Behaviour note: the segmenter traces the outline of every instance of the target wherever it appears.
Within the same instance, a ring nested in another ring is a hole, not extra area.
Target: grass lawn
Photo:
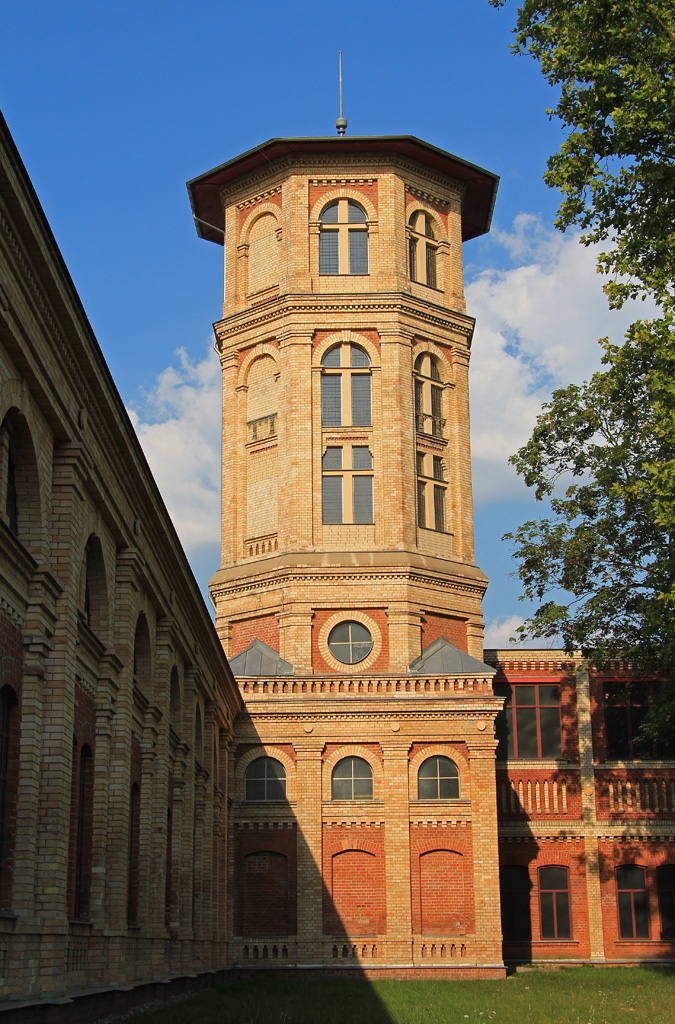
[[[176,1003],[134,1016],[128,1024],[466,1024],[671,1024],[675,1023],[675,971],[666,969],[573,967],[558,970],[523,972],[502,981],[381,981],[373,983],[357,979],[284,977],[272,975],[235,976],[230,982],[185,1002]]]

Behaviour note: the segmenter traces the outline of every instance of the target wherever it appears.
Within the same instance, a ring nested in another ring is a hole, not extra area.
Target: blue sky
[[[125,403],[129,410],[202,587],[219,562],[218,364],[210,348],[222,301],[222,249],[196,237],[184,182],[271,137],[332,135],[338,110],[337,53],[343,49],[344,111],[352,135],[413,134],[502,176],[491,235],[464,244],[468,312],[477,317],[471,368],[477,562],[492,580],[484,606],[489,644],[503,644],[525,612],[502,534],[538,512],[505,460],[527,437],[539,407],[556,383],[583,379],[598,366],[597,338],[607,334],[618,339],[633,313],[609,314],[594,268],[595,254],[552,229],[558,198],[540,180],[547,157],[562,141],[561,128],[545,114],[556,99],[533,60],[509,53],[516,6],[494,11],[485,0],[318,4],[191,0],[120,0],[108,5],[75,0],[25,0],[2,8],[3,60],[0,66],[0,103]]]

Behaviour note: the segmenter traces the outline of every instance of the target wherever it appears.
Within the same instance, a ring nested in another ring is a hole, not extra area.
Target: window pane
[[[286,796],[286,780],[285,779],[268,779],[266,799],[269,801],[278,800],[284,800]]]
[[[426,282],[429,287],[436,288],[437,284],[436,267],[436,250],[434,246],[426,245]]]
[[[542,938],[556,938],[555,926],[554,905],[554,898],[553,893],[547,892],[540,893],[541,915],[541,920]]]
[[[246,779],[257,779],[264,778],[266,773],[265,770],[265,758],[261,757],[253,761],[248,767],[246,771]]]
[[[245,792],[246,800],[253,801],[264,801],[265,797],[265,783],[264,779],[253,779],[246,777]]]
[[[538,754],[536,716],[536,708],[518,708],[516,718],[518,758],[537,758]]]
[[[657,884],[659,889],[671,890],[675,891],[675,865],[667,864],[658,868],[657,875]]]
[[[548,890],[555,889],[567,890],[568,885],[567,878],[567,869],[560,867],[549,867],[540,869],[539,876],[540,884],[540,888]]]
[[[368,274],[368,233],[364,230],[349,230],[348,234],[349,248],[349,274]]]
[[[431,387],[431,412],[434,417],[440,417],[442,413],[442,389],[437,387]]]
[[[339,274],[339,243],[337,231],[321,231],[319,237],[319,275]]]
[[[659,905],[661,929],[661,939],[675,939],[675,891],[663,891],[659,893]]]
[[[322,522],[325,524],[341,524],[343,520],[342,509],[342,477],[336,476],[324,476],[322,479]]]
[[[372,649],[372,642],[363,642],[359,641],[352,644],[352,655],[350,663],[353,664],[357,664],[365,659],[370,653]]]
[[[636,865],[625,865],[617,869],[617,880],[618,888],[624,890],[637,890],[645,888],[645,873],[644,869]]]
[[[621,759],[629,757],[628,724],[626,707],[608,706],[605,710],[607,749],[608,757]]]
[[[563,891],[555,893],[557,925],[557,937],[560,939],[569,939],[571,935],[569,904],[569,896],[567,891]]]
[[[355,202],[349,199],[348,204],[348,223],[366,223],[366,215],[364,210]]]
[[[545,707],[540,709],[541,751],[541,757],[561,757],[561,736],[560,713],[558,708]]]
[[[441,457],[433,456],[433,475],[435,479],[440,480],[444,480],[443,462]]]
[[[350,758],[347,758],[340,761],[335,767],[333,771],[333,779],[344,779],[346,778],[351,779],[352,775],[352,762]]]
[[[539,690],[539,701],[540,705],[559,705],[559,686],[540,685],[538,688]]]
[[[632,893],[634,904],[635,926],[635,938],[649,938],[649,932],[647,894],[643,891],[636,891]]]
[[[332,787],[332,799],[334,800],[351,799],[352,789],[352,784],[351,779],[338,779],[333,776]]]
[[[417,240],[413,238],[409,238],[409,276],[412,281],[417,281],[417,261],[416,256],[417,244]]]
[[[418,500],[417,504],[418,508],[418,523],[420,527],[425,528],[426,526],[425,497],[425,484],[418,480],[417,487],[417,494]]]
[[[369,630],[362,624],[358,622],[352,622],[347,625],[350,631],[352,641],[357,641],[370,643],[372,639]],[[361,759],[358,759],[362,765],[369,767],[365,761]]]
[[[341,394],[341,376],[336,374],[322,376],[321,381],[322,421],[322,426],[340,426],[342,421]]]
[[[321,223],[326,223],[337,224],[338,222],[339,205],[338,200],[326,206],[320,216]]]
[[[418,778],[422,779],[433,778],[438,778],[438,757],[432,757],[425,760],[420,767],[418,771]]]
[[[373,782],[371,777],[370,779],[356,778],[354,780],[354,799],[371,799],[373,795]]]
[[[434,486],[434,506],[435,530],[442,532],[445,530],[445,488]]]
[[[442,799],[459,799],[459,780],[456,778],[442,778],[439,779],[439,797]]]
[[[322,459],[322,467],[324,471],[333,471],[342,469],[342,447],[328,447],[325,452]]]
[[[352,470],[372,470],[373,466],[373,461],[372,456],[368,447],[354,446],[352,449]]]
[[[438,778],[422,778],[418,777],[418,798],[421,800],[434,800],[438,799]]]
[[[370,358],[364,349],[359,346],[352,344],[350,347],[350,364],[352,368],[366,368],[370,367]]]
[[[272,758],[266,759],[267,775],[268,779],[283,780],[285,781],[286,776],[284,767],[280,762]]]
[[[338,344],[329,349],[324,355],[321,362],[324,367],[331,368],[339,368],[341,365],[341,350],[342,346]]]
[[[351,374],[352,426],[370,426],[372,421],[371,402],[371,378],[369,374]]]
[[[517,706],[521,706],[525,705],[534,706],[536,702],[535,686],[521,686],[519,685],[514,687],[514,699]]]
[[[417,459],[417,474],[423,476],[425,475],[424,468],[424,454],[419,452],[418,452],[416,457]]]
[[[368,524],[373,523],[373,477],[369,476],[353,476],[353,520],[355,524]]]

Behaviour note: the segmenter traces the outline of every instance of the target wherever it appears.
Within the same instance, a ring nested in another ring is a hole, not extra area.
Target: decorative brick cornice
[[[237,210],[244,210],[252,207],[266,200],[282,191],[282,185],[280,184],[276,186],[259,193],[255,196],[247,199],[237,204]]]

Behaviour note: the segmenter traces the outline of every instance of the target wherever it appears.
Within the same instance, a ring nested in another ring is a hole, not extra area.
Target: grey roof
[[[496,669],[470,656],[453,645],[442,636],[425,648],[420,656],[411,663],[408,669],[408,673],[413,674],[472,675],[495,675]]]
[[[256,639],[244,650],[229,661],[234,677],[249,676],[287,676],[294,675],[294,667],[288,662],[282,659],[278,653],[260,640]]]

